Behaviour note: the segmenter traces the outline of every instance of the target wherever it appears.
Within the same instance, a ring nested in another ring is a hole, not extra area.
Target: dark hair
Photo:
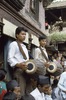
[[[39,42],[40,41],[47,38],[47,36],[40,36],[39,38]]]
[[[0,69],[0,81],[2,81],[5,77],[5,76],[7,73],[5,69]]]
[[[12,92],[8,92],[4,95],[3,100],[16,100],[16,94]]]
[[[21,98],[20,100],[35,100],[33,96],[31,94],[27,94],[22,97]]]
[[[19,86],[17,81],[16,80],[12,80],[10,81],[6,84],[7,90],[8,91],[14,91],[15,87],[18,87]]]
[[[53,81],[52,88],[53,88],[57,87],[58,81],[58,79],[56,79]]]
[[[21,32],[22,31],[28,32],[27,31],[24,27],[17,27],[15,32],[15,36]]]

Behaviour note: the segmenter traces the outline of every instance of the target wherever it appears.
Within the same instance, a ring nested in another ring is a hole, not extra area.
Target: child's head
[[[4,80],[7,73],[8,72],[4,69],[0,69],[0,81],[3,81]]]
[[[16,86],[17,88],[18,86],[18,84],[16,80],[13,80],[9,81],[6,85],[7,87],[7,91],[12,91],[13,92]]]
[[[17,98],[20,98],[21,93],[19,92],[21,92],[20,89],[20,88],[16,80],[12,80],[10,81],[6,84],[7,90],[8,92],[12,92],[15,93]]]

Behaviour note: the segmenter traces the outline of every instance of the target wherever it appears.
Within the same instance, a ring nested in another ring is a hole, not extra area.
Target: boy
[[[18,99],[17,100],[21,97],[20,94],[20,88],[16,80],[12,80],[10,81],[6,84],[7,90],[7,92],[4,96],[3,100],[12,100],[13,97],[14,98]],[[10,98],[11,99],[4,99],[6,98]],[[13,99],[14,100],[16,99]],[[11,97],[12,97],[12,98],[11,98]]]

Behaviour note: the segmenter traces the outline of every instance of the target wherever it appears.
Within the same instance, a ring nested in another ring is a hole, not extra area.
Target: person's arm
[[[34,59],[39,59],[39,55],[40,51],[39,48],[36,48],[35,51]]]
[[[9,45],[8,52],[8,56],[7,61],[11,67],[13,67],[18,63],[16,59],[15,58],[16,46],[16,45],[12,43]]]
[[[18,62],[18,60],[19,59],[15,58],[16,52],[17,49],[18,51],[18,45],[17,47],[16,43],[12,43],[9,45],[8,58],[9,59],[7,59],[10,66],[13,67],[18,67],[22,69],[22,70],[26,70],[27,68],[26,63],[24,62]],[[26,48],[27,60],[29,59],[29,58],[27,49]],[[19,56],[19,55],[18,54],[18,56]]]
[[[23,63],[17,63],[15,66],[22,69],[22,70],[26,70],[27,68],[27,67],[26,63],[22,62]]]

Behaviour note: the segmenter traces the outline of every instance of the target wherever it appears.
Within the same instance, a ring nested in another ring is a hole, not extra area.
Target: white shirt
[[[41,51],[40,48],[36,48],[35,50],[35,54],[34,58],[36,63],[36,65],[39,69],[40,70],[39,74],[45,75],[46,73],[46,68],[44,64],[46,61],[45,57],[43,56]],[[48,58],[48,55],[45,48],[43,47],[41,47],[47,58]]]
[[[40,48],[36,48],[35,50],[35,54],[34,58],[40,60],[42,62],[46,62],[46,60],[44,56],[42,54]],[[48,56],[47,52],[45,48],[41,47],[47,58],[48,58]]]
[[[39,88],[37,88],[30,93],[35,99],[36,100],[45,100],[45,98],[44,93],[39,93],[41,92],[37,89]]]
[[[55,87],[52,92],[52,96],[53,100],[60,100],[60,91],[59,87]]]
[[[51,95],[47,95],[47,93],[45,96],[45,100],[52,100]]]
[[[58,87],[61,89],[61,93],[65,99],[66,97],[66,93],[62,92],[65,91],[66,91],[66,72],[63,72],[60,77],[60,79],[58,83]]]
[[[22,43],[21,45],[23,49],[25,54],[26,54],[27,59],[25,60],[22,55],[19,49],[18,45],[16,41],[13,41],[9,46],[8,55],[8,59],[7,60],[11,67],[15,66],[17,63],[26,62],[28,60],[29,60],[28,50],[27,50],[26,46]]]

